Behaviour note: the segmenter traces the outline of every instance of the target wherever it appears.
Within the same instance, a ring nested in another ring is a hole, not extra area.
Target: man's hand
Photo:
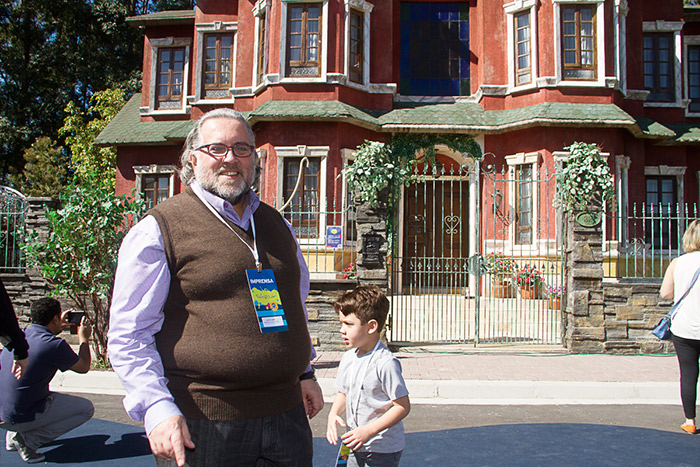
[[[148,437],[151,449],[155,456],[165,459],[174,459],[179,467],[185,466],[185,448],[192,449],[195,447],[191,439],[184,417],[180,416],[174,416],[166,419],[159,424],[153,429]]]
[[[28,362],[28,358],[23,358],[25,359],[15,360],[13,361],[12,370],[12,372],[17,380],[21,379],[21,378],[25,371]]]
[[[81,322],[78,328],[78,335],[80,343],[89,343],[90,338],[92,334],[92,327],[85,315],[81,320]]]
[[[302,395],[304,403],[306,414],[309,418],[312,418],[322,410],[324,404],[322,391],[319,384],[311,378],[300,382],[302,391]]]

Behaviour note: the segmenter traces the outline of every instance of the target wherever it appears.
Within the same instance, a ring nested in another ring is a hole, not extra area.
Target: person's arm
[[[17,367],[21,369],[20,374],[27,362],[28,352],[28,345],[24,333],[20,328],[10,297],[0,279],[0,341],[8,350],[12,350],[15,362],[13,365],[13,372],[17,375]]]
[[[182,415],[168,389],[161,358],[155,344],[155,335],[161,328],[163,320],[162,309],[169,291],[170,275],[158,225],[153,216],[147,216],[129,231],[120,249],[110,312],[110,324],[108,338],[108,350],[112,367],[121,380],[127,394],[124,400],[124,406],[131,419],[143,421],[148,435],[159,424],[170,417]]]
[[[341,436],[344,443],[353,450],[359,449],[370,439],[376,435],[381,431],[394,425],[407,416],[410,411],[410,403],[408,395],[402,397],[392,401],[392,406],[384,414],[368,423],[348,432]]]
[[[674,297],[674,272],[676,267],[677,261],[677,257],[671,261],[665,273],[660,291],[660,296],[667,299]]]
[[[346,424],[341,416],[345,412],[346,404],[346,393],[338,392],[335,397],[328,416],[326,436],[329,443],[335,445],[337,444],[338,437],[337,424],[341,425],[342,427],[346,427]]]
[[[83,374],[87,373],[90,369],[91,365],[91,355],[89,343],[92,331],[92,328],[85,316],[83,317],[78,328],[78,338],[79,340],[78,361],[69,369],[75,372]],[[65,313],[62,319],[65,319]]]

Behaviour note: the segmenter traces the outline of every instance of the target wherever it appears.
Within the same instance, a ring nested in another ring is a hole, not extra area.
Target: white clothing
[[[673,335],[687,339],[700,340],[700,277],[678,307],[670,328]],[[687,289],[695,273],[700,267],[700,251],[685,254],[677,258],[673,276],[674,284],[674,303],[680,299]]]
[[[344,354],[340,362],[334,389],[346,395],[346,421],[349,430],[362,426],[381,416],[392,407],[392,401],[409,395],[401,371],[401,364],[380,340],[373,350],[361,356],[357,355],[357,349],[351,349]],[[360,451],[387,453],[402,451],[405,445],[403,422],[400,422],[380,432],[364,444]]]

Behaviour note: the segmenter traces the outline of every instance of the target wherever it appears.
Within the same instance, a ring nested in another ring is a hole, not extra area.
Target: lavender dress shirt
[[[160,230],[156,220],[151,216],[146,216],[130,230],[124,239],[119,252],[110,316],[108,339],[108,352],[113,369],[120,379],[127,393],[123,403],[127,413],[134,420],[143,420],[147,435],[162,421],[172,416],[182,415],[168,389],[160,356],[156,348],[154,335],[160,331],[164,318],[163,307],[169,292],[170,275]],[[252,190],[247,195],[245,212],[241,218],[230,203],[203,189],[194,181],[190,186],[198,197],[212,206],[225,218],[245,230],[249,229],[251,217],[260,204],[260,200]],[[308,268],[297,242],[297,256],[301,272],[300,293],[303,304],[308,296],[310,285]],[[296,238],[293,227],[287,223],[292,235]],[[312,359],[316,357],[312,346]]]

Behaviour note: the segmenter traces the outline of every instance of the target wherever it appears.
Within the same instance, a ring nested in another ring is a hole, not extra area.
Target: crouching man
[[[79,350],[77,355],[67,342],[56,336],[68,325],[65,318],[67,312],[62,314],[60,302],[52,298],[43,298],[31,303],[31,325],[24,331],[30,350],[26,371],[18,381],[12,371],[12,354],[4,350],[0,355],[0,427],[6,430],[6,450],[17,450],[23,460],[28,463],[42,462],[45,456],[37,451],[40,447],[84,423],[92,417],[95,408],[88,399],[49,391],[49,384],[57,370],[70,370],[80,373],[87,373],[91,365],[89,341],[93,329],[84,317],[78,328]]]

